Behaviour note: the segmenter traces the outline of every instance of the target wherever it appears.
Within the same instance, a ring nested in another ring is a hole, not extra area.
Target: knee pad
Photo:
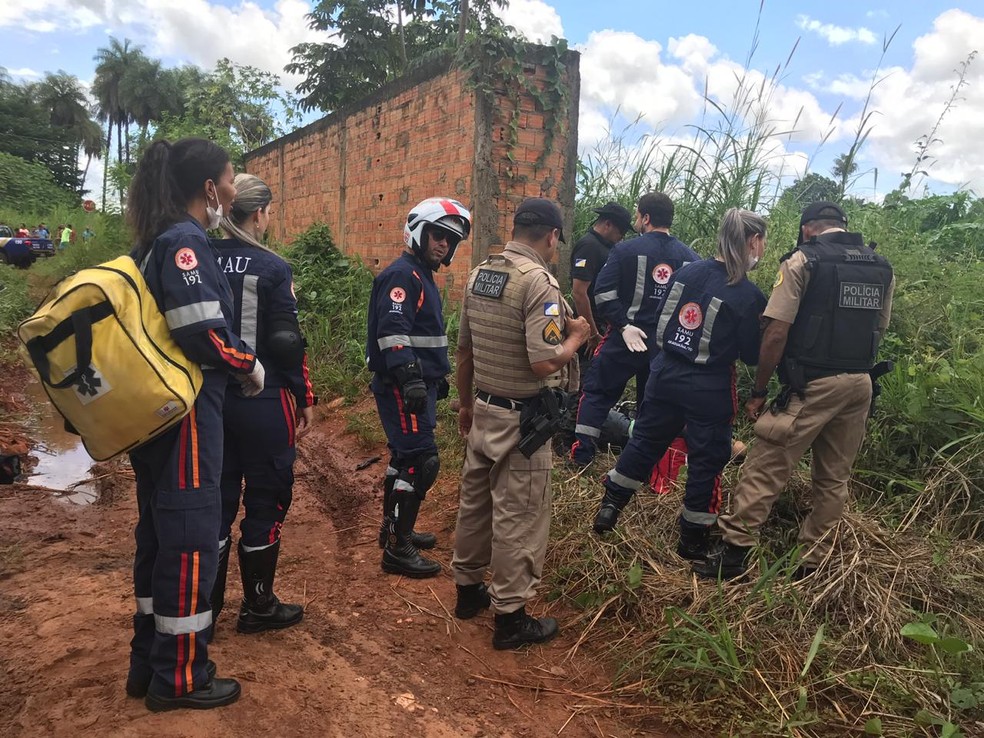
[[[420,501],[425,498],[427,492],[433,485],[440,471],[440,459],[436,453],[428,453],[419,455],[403,465],[399,470],[394,485],[394,492],[401,494],[413,493]]]

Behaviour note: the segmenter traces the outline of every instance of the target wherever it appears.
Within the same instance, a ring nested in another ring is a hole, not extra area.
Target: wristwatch
[[[757,390],[753,389],[750,394],[751,398],[758,399],[766,398],[768,395],[768,388],[761,390]]]

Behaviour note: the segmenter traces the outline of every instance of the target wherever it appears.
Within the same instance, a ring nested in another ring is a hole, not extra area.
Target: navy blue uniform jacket
[[[448,344],[443,317],[441,299],[431,269],[418,260],[412,252],[405,252],[376,276],[373,283],[368,314],[367,364],[370,371],[386,374],[396,367],[416,361],[425,380],[437,380],[449,374]]]

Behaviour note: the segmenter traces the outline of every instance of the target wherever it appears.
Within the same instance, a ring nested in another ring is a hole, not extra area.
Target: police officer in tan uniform
[[[555,618],[534,618],[526,613],[525,603],[534,596],[541,576],[550,523],[552,450],[549,441],[526,457],[518,448],[522,412],[536,407],[543,387],[577,388],[578,384],[576,353],[591,331],[584,317],[575,317],[562,297],[557,280],[546,270],[564,236],[561,211],[553,201],[532,197],[521,203],[515,214],[512,238],[501,254],[491,256],[471,273],[464,297],[456,356],[456,383],[460,399],[459,430],[467,438],[452,568],[457,587],[456,617],[468,619],[490,604],[495,614],[494,648],[502,650],[548,641],[559,632]],[[492,568],[491,583],[486,590],[483,576]]]
[[[868,374],[890,319],[894,280],[891,264],[865,245],[861,234],[847,232],[847,219],[841,207],[827,201],[809,205],[802,214],[798,247],[783,258],[764,316],[766,322],[753,392],[745,406],[748,416],[755,421],[756,442],[750,451],[739,483],[732,496],[731,510],[717,519],[724,540],[704,561],[693,565],[694,572],[703,577],[728,579],[741,576],[746,570],[749,551],[758,543],[758,532],[804,451],[812,449],[812,508],[798,534],[803,556],[794,578],[808,576],[822,563],[832,547],[830,534],[840,520],[847,500],[850,471],[862,442],[872,395],[872,381]],[[768,381],[777,367],[784,390],[765,410]]]

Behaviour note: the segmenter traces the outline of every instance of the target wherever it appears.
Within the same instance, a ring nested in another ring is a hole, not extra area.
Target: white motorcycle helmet
[[[426,246],[424,235],[425,227],[430,226],[440,228],[448,234],[449,240],[448,254],[442,260],[441,264],[450,265],[459,242],[467,238],[471,228],[471,213],[459,202],[450,198],[434,197],[421,201],[409,212],[404,230],[404,242],[417,256],[422,256]]]

